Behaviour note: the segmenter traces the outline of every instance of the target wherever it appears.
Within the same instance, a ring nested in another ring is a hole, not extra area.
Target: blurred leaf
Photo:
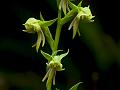
[[[56,90],[61,90],[57,88],[56,88]]]
[[[76,84],[69,89],[70,90],[77,90],[78,86],[83,82],[80,82]]]

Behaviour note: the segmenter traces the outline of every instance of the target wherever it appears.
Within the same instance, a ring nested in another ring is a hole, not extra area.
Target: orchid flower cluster
[[[64,50],[58,50],[58,47],[60,35],[62,28],[63,25],[68,22],[72,22],[71,23],[68,28],[68,30],[73,30],[73,39],[75,38],[76,34],[80,35],[79,25],[80,21],[91,22],[93,22],[92,18],[93,20],[94,16],[92,14],[89,6],[87,7],[81,7],[82,1],[77,5],[75,5],[72,1],[68,0],[57,0],[58,12],[58,17],[52,20],[47,20],[49,21],[44,20],[44,19],[41,13],[40,14],[40,20],[36,19],[33,17],[29,18],[24,25],[26,29],[27,30],[22,30],[27,33],[31,33],[33,34],[37,33],[37,40],[35,44],[31,47],[36,47],[36,52],[37,50],[38,54],[40,49],[41,54],[45,57],[47,61],[46,65],[47,69],[47,72],[42,81],[44,82],[47,78],[46,86],[47,90],[51,90],[52,85],[55,85],[55,80],[56,72],[59,71],[65,70],[62,65],[61,61],[69,52],[69,48],[67,52],[59,55],[56,54],[59,52]],[[43,48],[46,42],[46,40],[50,46],[52,53],[51,55],[42,51],[41,48],[42,46]],[[53,38],[51,33],[49,27],[50,26],[57,21],[57,24],[55,38]],[[80,82],[78,83],[69,89],[70,90],[77,90],[78,85],[82,82]],[[62,14],[63,12],[64,16],[62,17],[61,13]]]

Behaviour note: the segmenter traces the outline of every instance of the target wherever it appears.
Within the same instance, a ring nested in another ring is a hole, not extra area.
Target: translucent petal
[[[55,85],[55,83],[56,71],[55,71],[53,79],[53,85]]]
[[[80,32],[78,28],[78,34],[80,37]]]
[[[42,48],[44,46],[45,42],[45,37],[43,32],[42,31],[43,30],[39,30],[41,31],[41,36],[42,42]]]
[[[66,11],[67,3],[69,1],[65,0],[61,0],[63,1],[62,4],[62,8],[65,15],[66,15]]]
[[[69,31],[71,29],[76,19],[76,16],[72,21],[68,29]]]
[[[72,36],[73,40],[78,30],[79,20],[76,19],[73,25],[73,38]]]
[[[41,32],[38,32],[38,38],[36,44],[36,51],[38,52],[42,39],[41,38]]]
[[[49,69],[46,74],[42,80],[43,83],[47,78],[49,74],[50,70],[51,69]]]

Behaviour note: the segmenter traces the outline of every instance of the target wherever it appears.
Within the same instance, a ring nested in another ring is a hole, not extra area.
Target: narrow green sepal
[[[53,60],[52,59],[52,56],[47,53],[46,53],[41,50],[41,54],[49,61]]]
[[[69,5],[71,9],[78,9],[78,6],[77,6],[73,3],[69,1]]]
[[[59,61],[60,62],[64,56],[65,57],[69,52],[69,48],[68,51],[65,53],[57,56]]]
[[[44,20],[44,19],[41,12],[40,13],[40,18],[43,22]]]
[[[36,45],[36,51],[38,52],[42,39],[40,32],[38,32],[38,38],[36,44],[34,44],[34,47]]]
[[[69,52],[69,48],[68,51],[65,53],[60,55],[61,59],[66,56]]]
[[[84,0],[81,0],[79,4],[76,6],[81,7],[81,5],[83,1]]]

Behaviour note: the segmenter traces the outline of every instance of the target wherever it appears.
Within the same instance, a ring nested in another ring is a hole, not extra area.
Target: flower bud
[[[77,18],[79,18],[79,19],[84,21],[88,21],[92,22],[94,20],[90,20],[92,19],[96,16],[92,16],[91,9],[90,11],[89,5],[88,7],[84,7],[84,9],[82,6],[79,12],[78,13]]]
[[[25,26],[26,30],[23,31],[30,33],[34,33],[40,31],[41,28],[39,24],[39,20],[38,20],[34,18],[30,18],[25,22],[27,23],[23,24]]]

